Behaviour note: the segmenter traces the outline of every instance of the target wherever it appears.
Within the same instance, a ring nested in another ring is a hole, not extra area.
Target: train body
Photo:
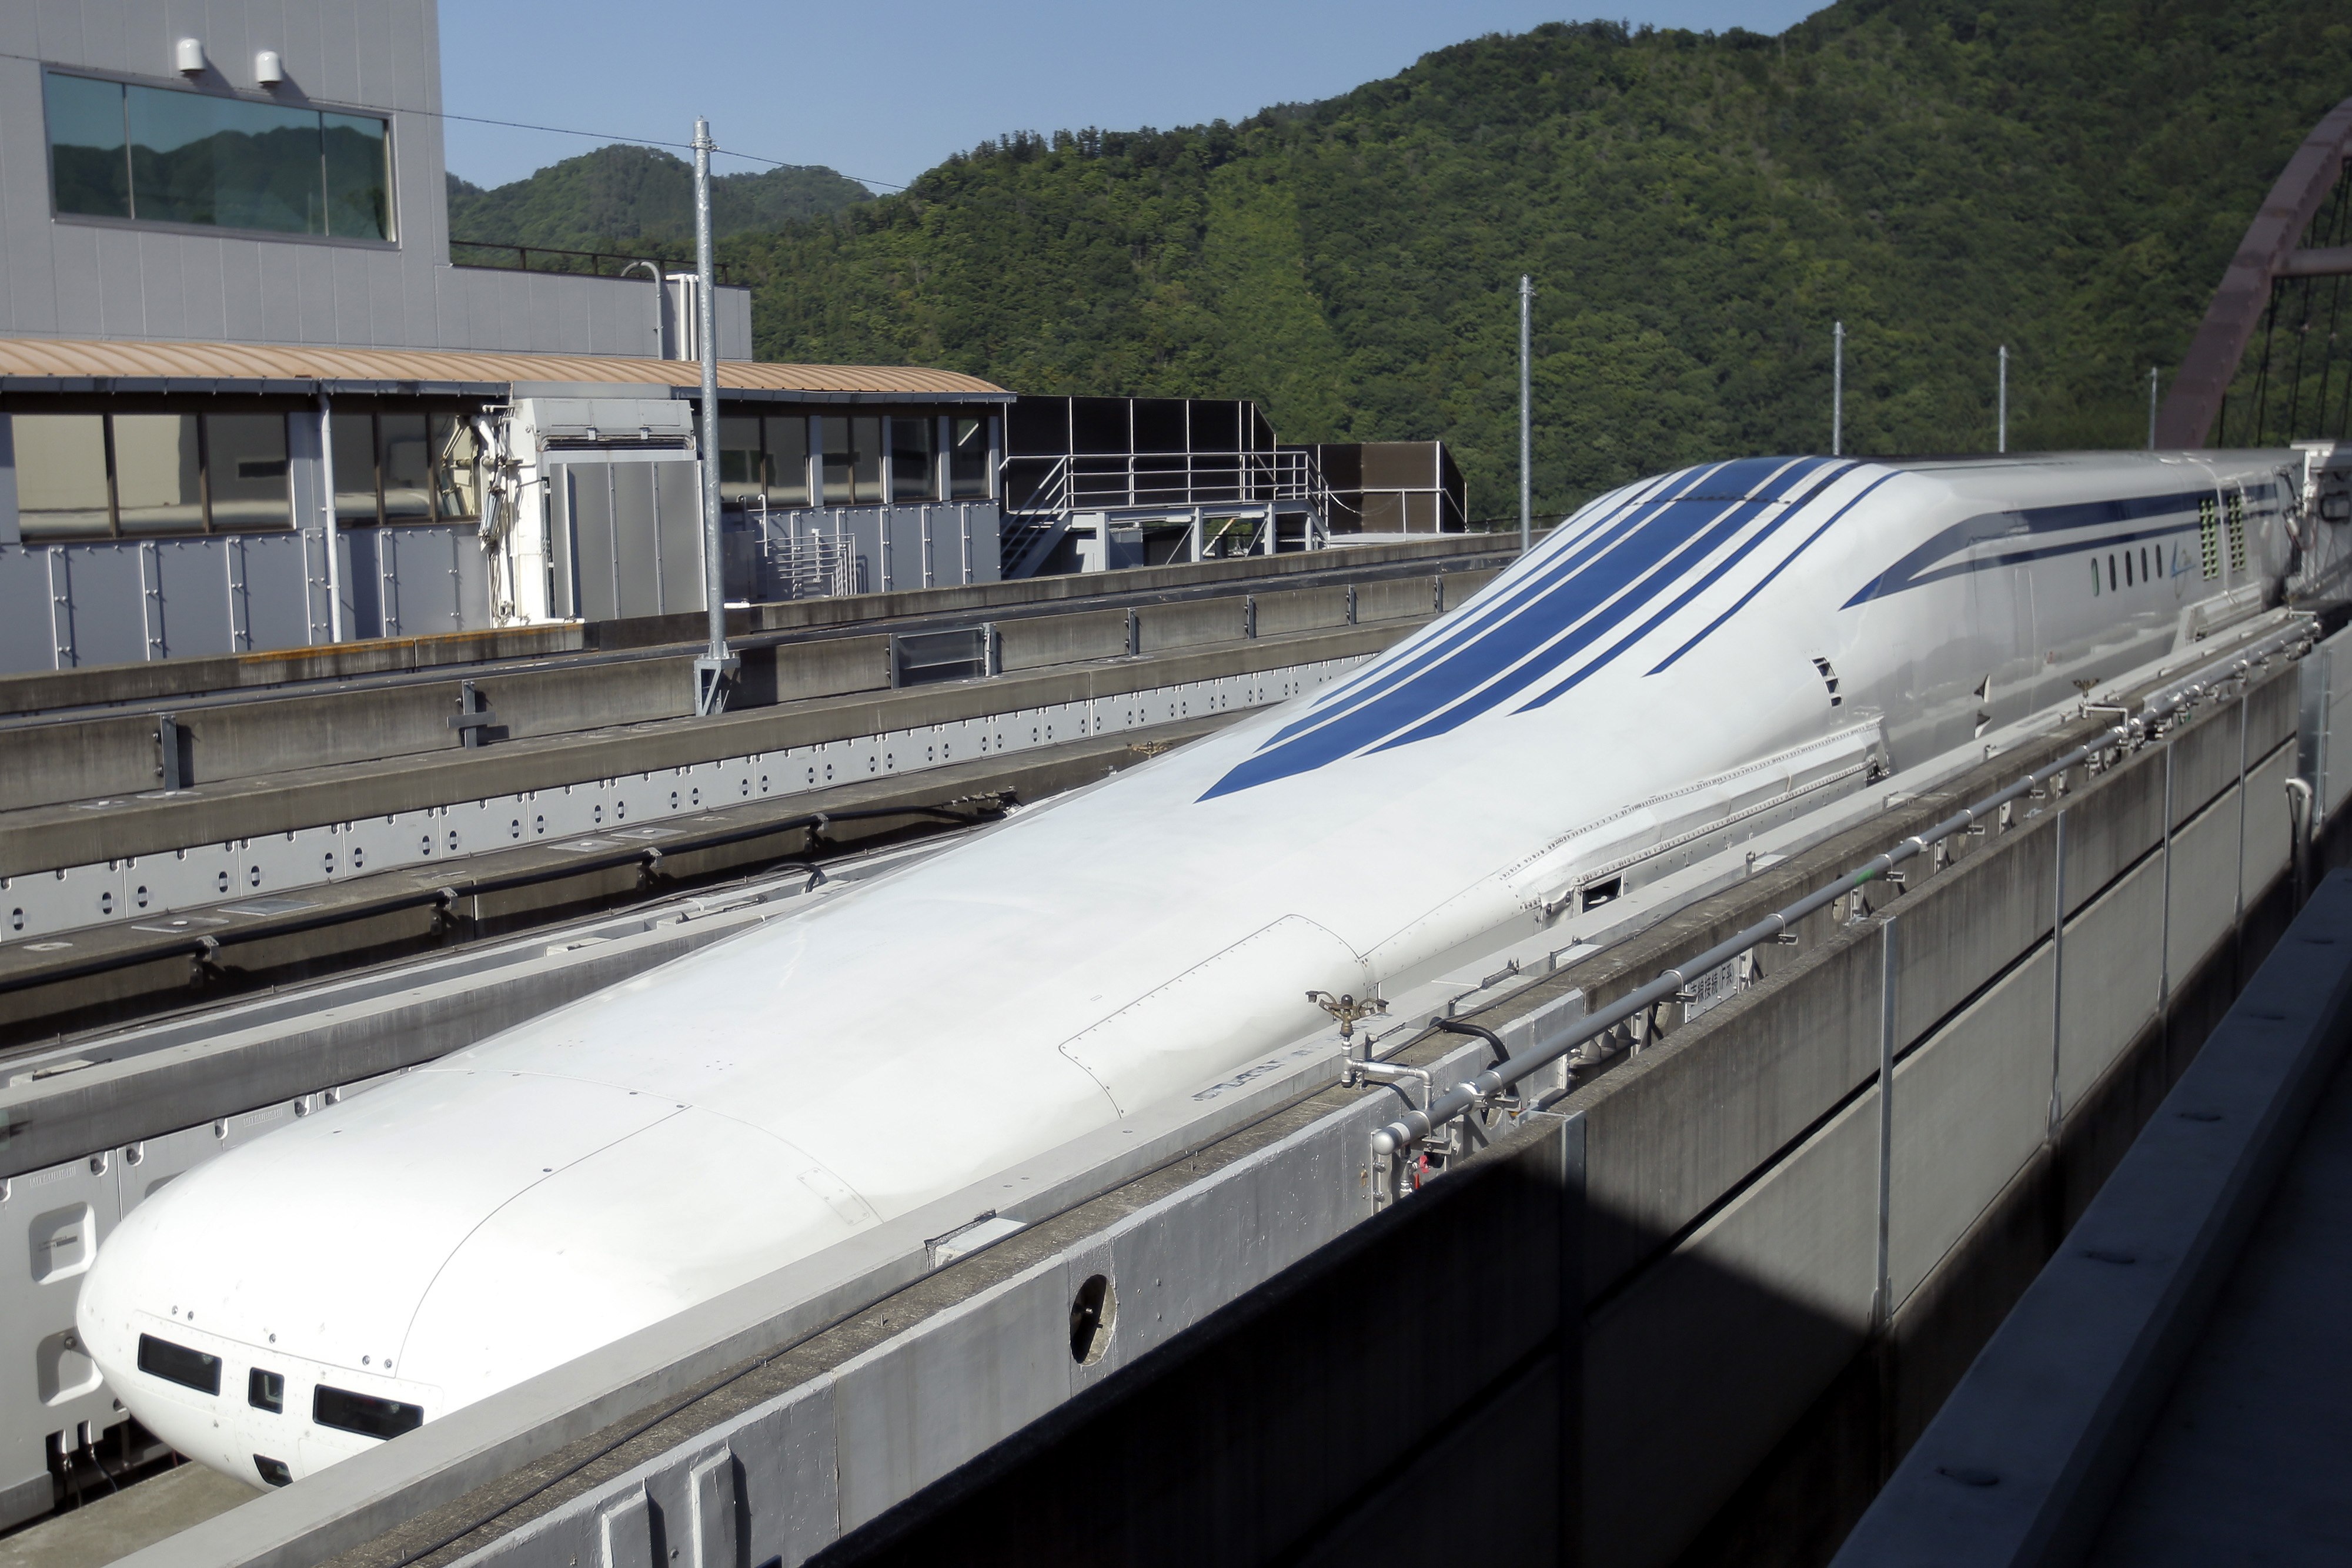
[[[2265,451],[1895,463],[1801,457],[1727,461],[1643,481],[1591,502],[1470,601],[1336,680],[1087,789],[1037,805],[905,870],[532,1020],[224,1155],[142,1203],[103,1244],[79,1301],[80,1334],[128,1408],[178,1450],[252,1482],[296,1478],[1221,1075],[1325,1024],[1307,992],[1393,993],[1542,927],[1592,875],[1667,829],[1658,800],[1749,764],[1858,746],[1898,769],[2165,653],[2216,607],[2275,601],[2295,545],[2300,455]]]

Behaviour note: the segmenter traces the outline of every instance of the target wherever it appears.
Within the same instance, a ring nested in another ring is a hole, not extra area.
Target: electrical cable
[[[611,143],[615,142],[691,152],[693,143],[654,138],[621,135],[402,106],[358,105],[391,113],[578,137]],[[717,155],[729,156],[774,168],[830,169],[829,165],[788,162],[722,148],[713,150]],[[830,171],[863,184],[898,191],[908,189],[908,184],[852,174],[837,170]],[[13,51],[0,50],[0,58],[16,59],[46,67],[56,67],[58,63]]]

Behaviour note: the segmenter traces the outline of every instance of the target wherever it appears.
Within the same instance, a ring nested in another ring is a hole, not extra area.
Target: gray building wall
[[[436,0],[11,0],[0,5],[0,336],[208,340],[624,355],[653,352],[651,288],[642,281],[449,266]],[[392,122],[395,239],[390,246],[306,237],[193,234],[55,216],[51,206],[42,63],[181,87],[173,46],[183,36],[202,40],[208,64],[200,89],[387,114]],[[722,357],[751,358],[749,292],[725,288],[719,298]],[[286,83],[267,95],[254,84],[254,55],[265,48],[281,54]]]

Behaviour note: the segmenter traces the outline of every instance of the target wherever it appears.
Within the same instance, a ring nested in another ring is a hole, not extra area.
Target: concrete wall
[[[1848,1448],[1878,1465],[1910,1438],[2005,1301],[2021,1286],[2016,1232],[2041,1256],[2105,1174],[2097,1146],[2128,1134],[2200,1037],[2210,988],[2234,983],[2242,883],[2257,920],[2282,896],[2288,841],[2264,809],[2295,749],[2291,673],[2105,773],[2028,807],[2014,828],[1949,846],[1953,865],[1814,930],[1757,986],[1621,1063],[1566,1103],[1583,1130],[1584,1163],[1576,1314],[1544,1315],[1558,1216],[1519,1211],[1512,1238],[1466,1260],[1406,1228],[1366,1227],[1088,1399],[1075,1402],[841,1542],[827,1563],[1053,1558],[1099,1550],[1126,1562],[1335,1562],[1428,1552],[1490,1535],[1517,1559],[1558,1555],[1592,1564],[1809,1561],[1832,1544],[1883,1472],[1847,1473]],[[1781,885],[1718,899],[1617,966],[1632,981],[1790,894]],[[1539,1190],[1528,1153],[1505,1146],[1462,1167],[1518,1162],[1528,1176],[1478,1189],[1450,1176],[1402,1207],[1449,1197],[1430,1228],[1475,1236],[1507,1190]],[[1895,814],[1807,860],[1802,881],[1907,830]],[[2032,764],[2018,756],[1915,808],[1935,815]],[[1362,1423],[1414,1439],[1375,1458],[1355,1448]],[[1881,1019],[1891,1016],[1894,1092],[1880,1100]],[[1609,995],[1614,976],[1573,970],[1556,983]],[[2052,939],[2060,864],[2066,866],[2064,940]],[[1343,1485],[1292,1452],[1302,1442],[1350,1479]],[[1551,988],[1481,1016],[1497,1025]],[[1433,1356],[1464,1381],[1432,1387]],[[1882,1115],[1893,1158],[1881,1178]],[[1580,1344],[1570,1376],[1555,1351]]]
[[[728,1542],[716,1561],[926,1561],[1330,1562],[1461,1548],[1609,1563],[1793,1561],[1840,1531],[1972,1348],[2052,1239],[2189,1053],[2284,904],[2286,847],[2256,800],[2296,746],[2291,671],[2209,707],[2167,741],[2067,779],[2002,823],[1806,922],[1747,988],[1695,1019],[1663,1009],[1633,1053],[1478,1155],[1437,1162],[1420,1193],[1379,1210],[1364,1140],[1396,1108],[1395,1090],[1327,1088],[1230,1134],[1178,1139],[1095,1203],[1019,1210],[1020,1237],[866,1304],[717,1333],[711,1312],[562,1370],[157,1549],[153,1563],[314,1562],[390,1528],[392,1554],[488,1519],[472,1560],[659,1563],[673,1543]],[[2016,748],[1470,1016],[1503,1030],[1570,996],[1601,1001],[2077,743],[2093,725]],[[1079,1281],[1100,1273],[1121,1305],[1101,1360],[1070,1353],[1068,1304]],[[1483,1060],[1483,1048],[1433,1036],[1406,1050],[1444,1084]],[[726,1380],[640,1441],[646,1413],[724,1369]],[[698,1346],[662,1375],[608,1381],[667,1342]],[[506,1421],[525,1406],[545,1413],[533,1469]],[[2069,1009],[2067,997],[2114,994],[2121,1009]]]

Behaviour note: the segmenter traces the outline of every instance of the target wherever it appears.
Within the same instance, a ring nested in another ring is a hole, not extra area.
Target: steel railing
[[[489,269],[580,274],[611,277],[622,277],[628,267],[643,262],[663,272],[691,270],[693,257],[677,258],[648,255],[576,250],[548,246],[454,239],[449,241],[452,265]],[[720,263],[715,269],[717,283],[730,286],[738,282],[729,266]],[[459,251],[511,256],[513,260],[459,259]]]
[[[999,493],[1007,517],[1048,517],[1097,507],[1128,509],[1303,501],[1318,516],[1328,517],[1332,497],[1314,453],[1300,449],[1221,452],[1066,454],[1050,457],[1009,455],[999,460]]]

